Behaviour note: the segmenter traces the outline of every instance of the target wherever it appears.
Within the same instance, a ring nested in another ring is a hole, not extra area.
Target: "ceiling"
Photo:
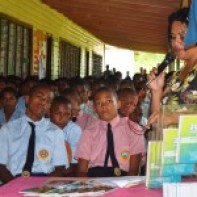
[[[156,52],[165,53],[167,49],[167,18],[169,14],[179,8],[181,4],[179,0],[41,0],[45,3],[59,12],[63,14],[70,19],[93,34],[107,44],[129,49],[143,51]]]

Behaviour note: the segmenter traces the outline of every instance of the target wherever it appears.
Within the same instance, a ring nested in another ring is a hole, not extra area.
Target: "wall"
[[[93,35],[88,32],[84,29],[74,23],[73,22],[45,4],[42,3],[38,0],[0,0],[0,13],[6,14],[6,15],[24,23],[32,27],[40,30],[51,35],[56,38],[60,37],[65,39],[74,45],[80,47],[84,50],[92,51],[93,49],[95,53],[102,55],[104,54],[104,43],[102,42]],[[53,62],[55,67],[57,67],[58,60]],[[81,68],[84,68],[83,62],[85,61],[81,61]],[[86,54],[83,51],[82,54]]]

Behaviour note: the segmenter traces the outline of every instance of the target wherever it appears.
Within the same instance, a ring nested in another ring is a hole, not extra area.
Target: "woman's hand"
[[[147,125],[150,127],[152,125],[154,125],[159,123],[161,118],[160,115],[161,117],[161,113],[159,112],[153,112],[153,114],[152,112],[150,116],[149,116]]]
[[[152,125],[154,127],[155,125],[159,125],[165,127],[170,126],[168,125],[173,125],[178,123],[178,119],[180,115],[181,114],[174,112],[173,114],[172,112],[166,113],[162,115],[162,113],[158,111],[154,112],[150,115],[150,116],[148,120],[147,126],[148,124],[148,126]]]
[[[149,87],[151,91],[163,91],[163,89],[165,81],[165,72],[160,73],[158,76],[156,76],[157,72],[157,68],[153,68],[149,74],[147,75],[148,81],[150,81],[149,85],[148,83],[148,87]]]

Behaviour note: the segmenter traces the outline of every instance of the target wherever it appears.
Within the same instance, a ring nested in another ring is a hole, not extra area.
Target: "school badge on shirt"
[[[48,160],[50,156],[50,152],[46,149],[40,149],[38,152],[38,158],[41,160]]]
[[[119,167],[115,167],[114,170],[114,175],[119,176],[121,176],[121,169]]]
[[[130,156],[129,151],[125,151],[127,150],[121,152],[121,158],[123,161],[127,161],[128,160]]]

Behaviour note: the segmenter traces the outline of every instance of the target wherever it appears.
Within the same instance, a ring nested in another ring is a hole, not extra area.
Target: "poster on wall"
[[[37,29],[34,29],[33,32],[33,69],[32,71],[33,75],[38,75],[39,77],[39,79],[45,78],[46,74],[46,61],[47,43],[47,37],[46,33],[41,31]]]

